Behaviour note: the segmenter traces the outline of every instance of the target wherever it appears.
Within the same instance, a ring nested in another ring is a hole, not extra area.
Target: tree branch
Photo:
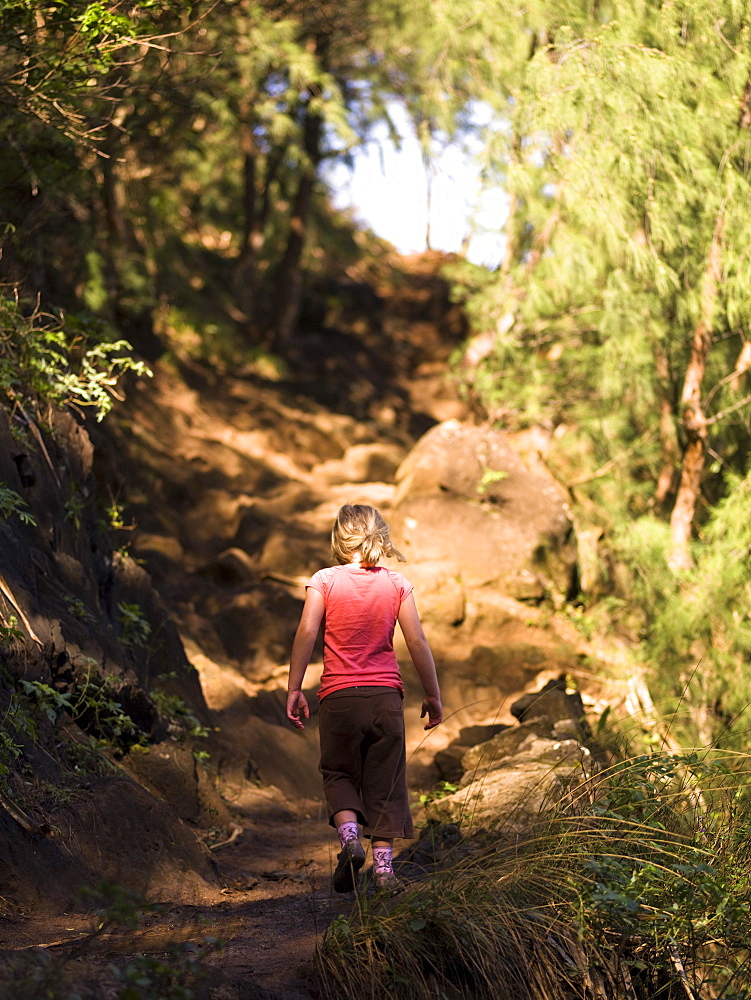
[[[705,426],[713,425],[732,413],[742,408],[749,403],[751,403],[751,393],[731,406],[709,418],[705,420]]]
[[[635,451],[641,445],[646,443],[655,436],[657,430],[653,429],[645,432],[629,447],[609,460],[592,473],[585,474],[575,479],[568,482],[567,486],[572,489],[608,475],[618,464],[622,460]]]

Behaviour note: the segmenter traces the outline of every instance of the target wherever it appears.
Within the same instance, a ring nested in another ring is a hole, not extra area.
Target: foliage
[[[743,386],[742,372],[727,381],[743,343],[742,327],[748,311],[745,134],[742,123],[749,64],[743,41],[749,29],[746,4],[722,3],[641,4],[620,0],[604,12],[576,2],[547,15],[538,5],[509,15],[522,35],[540,31],[541,44],[517,48],[512,82],[484,95],[497,106],[504,132],[494,120],[485,139],[488,167],[504,179],[512,206],[507,230],[509,261],[492,279],[473,285],[471,274],[456,274],[480,330],[499,329],[495,350],[470,378],[491,412],[511,423],[549,422],[586,441],[587,449],[563,471],[565,480],[595,468],[625,448],[639,445],[614,468],[611,479],[627,488],[626,502],[635,513],[644,508],[635,481],[651,472],[655,484],[661,455],[654,439],[662,399],[666,396],[675,410],[700,304],[707,257],[721,205],[725,222],[723,246],[724,275],[710,361],[713,408],[717,411],[737,402]],[[744,418],[736,416],[733,436],[746,436]],[[720,424],[712,433],[732,447],[726,431]],[[660,352],[669,359],[666,375],[659,367]]]
[[[418,800],[419,805],[424,807],[433,802],[449,796],[458,791],[459,786],[448,781],[442,780],[436,784],[434,788],[427,792],[419,795]]]
[[[53,725],[57,722],[62,713],[66,713],[86,731],[98,738],[103,738],[121,748],[126,747],[144,737],[137,725],[118,700],[116,693],[107,679],[101,680],[89,674],[81,685],[76,685],[65,691],[60,691],[41,681],[27,681],[22,679],[18,683],[20,690]]]
[[[22,746],[12,734],[5,728],[0,731],[0,783],[4,786],[13,765],[22,755]],[[12,724],[15,728],[16,723],[16,719],[14,719]]]
[[[37,739],[37,722],[33,711],[27,700],[11,687],[8,691],[3,693],[3,706],[0,718],[0,787],[5,787],[10,773],[22,758],[25,743]]]
[[[35,310],[27,316],[16,299],[0,296],[0,390],[11,402],[30,393],[56,404],[92,407],[98,422],[102,420],[112,407],[115,386],[124,373],[131,372],[143,376],[152,374],[146,365],[132,357],[129,343],[124,340],[106,341],[106,331],[95,332],[96,324],[87,334],[84,322],[70,317],[64,322]]]
[[[597,585],[627,604],[614,617],[630,624],[641,617],[642,658],[651,665],[658,698],[668,712],[680,707],[686,741],[709,743],[731,728],[748,729],[743,713],[751,698],[743,667],[748,651],[745,607],[748,553],[743,510],[751,435],[749,252],[749,127],[751,123],[751,6],[734,0],[583,3],[512,5],[499,0],[492,6],[508,37],[502,49],[482,49],[465,33],[455,35],[445,59],[446,85],[461,86],[466,74],[455,58],[461,52],[477,67],[473,84],[490,111],[481,151],[487,184],[503,186],[508,197],[504,255],[494,272],[459,261],[450,271],[456,297],[464,304],[478,338],[456,363],[467,394],[495,420],[511,430],[537,425],[550,433],[545,459],[554,476],[569,489],[575,520],[602,528],[601,556],[610,574]],[[447,5],[443,15],[476,29],[486,24],[487,4]],[[723,515],[726,501],[736,514]]]
[[[498,992],[532,1000],[569,1000],[583,996],[618,997],[748,996],[751,985],[747,949],[751,926],[751,856],[745,807],[748,761],[746,757],[659,753],[621,762],[583,792],[577,815],[555,817],[520,843],[511,843],[491,831],[466,844],[452,866],[387,904],[363,895],[353,916],[333,920],[318,951],[318,964],[325,996],[416,998],[430,995],[496,997]]]
[[[197,946],[190,941],[175,945],[170,945],[164,958],[148,955],[136,955],[126,966],[114,969],[117,980],[122,985],[117,1000],[193,1000],[196,995],[193,987],[196,979],[201,972],[206,976],[206,972],[202,968]]]
[[[118,602],[118,617],[122,630],[120,640],[126,648],[134,649],[145,645],[152,631],[150,624],[143,614],[139,605],[126,602]]]
[[[667,524],[647,516],[627,525],[613,535],[612,548],[623,569],[628,572],[628,601],[644,609],[640,638],[642,658],[656,666],[650,670],[650,687],[662,713],[673,718],[673,728],[678,739],[696,741],[700,744],[745,747],[751,697],[747,666],[751,648],[751,621],[748,614],[751,595],[751,544],[746,515],[751,479],[728,474],[727,496],[715,506],[695,545],[695,567],[677,580],[668,568],[666,558],[670,543]]]
[[[126,4],[116,0],[71,0],[64,4],[52,4],[42,7],[28,0],[1,0],[0,9],[0,91],[3,105],[16,114],[0,116],[0,124],[5,132],[11,123],[29,117],[74,138],[95,137],[95,125],[87,119],[86,106],[94,94],[111,90],[102,81],[106,74],[129,57],[126,50],[155,31],[155,16],[171,6],[166,0],[146,0]]]
[[[7,643],[26,639],[24,634],[17,626],[19,621],[13,616],[9,616],[7,623],[5,622],[0,622],[0,644]]]
[[[87,608],[85,604],[82,600],[71,595],[65,595],[63,599],[65,604],[66,608],[72,616],[80,621],[91,623],[95,621],[95,617]]]
[[[151,698],[160,716],[164,718],[169,718],[178,722],[191,736],[204,738],[209,735],[209,730],[202,724],[180,696],[173,694],[169,694],[159,690],[152,690]],[[205,754],[205,751],[197,751],[198,754]],[[201,760],[206,760],[207,756],[202,756]]]
[[[335,230],[321,173],[324,164],[351,161],[352,151],[366,143],[379,123],[394,131],[389,109],[394,94],[419,104],[418,67],[426,70],[453,27],[445,18],[434,18],[424,0],[418,9],[402,0],[301,3],[296,0],[250,0],[229,4],[171,4],[163,0],[130,4],[71,2],[34,13],[30,4],[8,2],[0,6],[0,30],[11,42],[0,48],[0,88],[8,94],[0,112],[0,131],[13,137],[0,154],[0,172],[9,179],[0,194],[0,219],[6,225],[4,261],[12,278],[32,298],[86,309],[121,326],[138,349],[155,343],[150,332],[162,312],[188,317],[203,354],[238,354],[266,348],[291,298],[299,299],[305,265],[321,266],[327,231]],[[443,129],[463,102],[432,86],[431,113]],[[283,368],[284,360],[260,355],[261,371]]]
[[[80,530],[82,521],[81,518],[86,506],[85,500],[73,485],[69,496],[64,505],[64,510],[66,519],[72,522],[77,530]]]
[[[494,470],[487,467],[484,471],[477,488],[477,492],[481,497],[488,492],[489,488],[509,477],[508,473],[503,470]]]
[[[4,483],[0,483],[0,519],[6,520],[14,514],[18,514],[21,521],[26,524],[35,525],[36,521],[33,515],[27,508],[26,501],[14,491]]]

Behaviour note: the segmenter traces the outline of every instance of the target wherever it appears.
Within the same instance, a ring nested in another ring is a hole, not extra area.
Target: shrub
[[[13,401],[30,394],[57,404],[91,408],[100,422],[112,407],[116,384],[124,373],[131,371],[139,375],[151,375],[146,365],[132,357],[130,344],[124,340],[112,340],[107,330],[93,321],[84,322],[78,317],[62,318],[40,312],[37,308],[26,314],[17,299],[2,295],[0,299],[0,391]]]
[[[693,997],[751,998],[748,943],[751,939],[751,852],[748,821],[742,807],[746,796],[747,760],[739,755],[684,755],[647,754],[616,765],[591,787],[581,789],[584,804],[578,815],[556,815],[521,842],[510,842],[492,831],[476,836],[450,868],[418,884],[395,901],[360,895],[356,913],[332,922],[318,951],[318,965],[324,996],[415,1000],[429,996],[481,1000],[502,996],[522,1000],[566,1000],[594,996],[606,1000]]]

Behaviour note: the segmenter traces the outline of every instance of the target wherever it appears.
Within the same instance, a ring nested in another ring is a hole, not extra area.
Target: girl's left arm
[[[306,670],[317,638],[325,607],[323,595],[318,591],[309,587],[306,592],[305,602],[291,651],[286,713],[289,720],[297,729],[304,729],[302,718],[310,718],[309,704],[301,690]]]
[[[413,594],[411,592],[401,604],[398,616],[398,620],[412,660],[423,687],[425,697],[422,705],[421,718],[429,717],[424,729],[429,730],[440,724],[443,719],[443,712],[439,684],[432,652],[423,630],[416,607]]]

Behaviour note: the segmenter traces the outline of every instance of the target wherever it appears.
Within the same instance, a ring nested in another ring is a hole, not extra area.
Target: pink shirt
[[[325,602],[323,671],[318,698],[322,699],[334,691],[353,686],[386,686],[396,688],[403,693],[403,684],[393,646],[393,635],[401,604],[414,588],[401,574],[382,566],[367,567],[354,564],[331,566],[318,571],[306,585],[322,593]]]

